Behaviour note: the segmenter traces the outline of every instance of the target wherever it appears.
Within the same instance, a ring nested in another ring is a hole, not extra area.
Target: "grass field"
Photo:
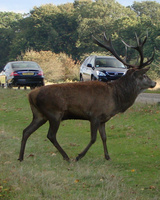
[[[160,107],[157,105],[136,104],[123,114],[120,114],[111,119],[106,125],[106,129],[108,137],[107,144],[112,161],[107,161],[104,159],[102,143],[99,134],[96,142],[91,148],[84,158],[78,162],[74,162],[75,157],[80,153],[90,140],[90,133],[89,122],[85,121],[73,120],[62,122],[58,134],[58,141],[66,151],[70,157],[72,161],[68,163],[61,156],[46,137],[48,129],[47,123],[39,129],[28,139],[25,153],[24,162],[17,161],[23,129],[30,123],[32,116],[28,102],[27,95],[30,90],[18,90],[0,89],[0,183],[0,199],[9,200],[90,200],[160,200],[160,136],[159,132],[160,128]]]

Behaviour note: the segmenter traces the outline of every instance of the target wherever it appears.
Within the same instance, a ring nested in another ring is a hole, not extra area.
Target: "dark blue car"
[[[14,61],[6,64],[6,67],[5,65],[4,70],[6,78],[6,86],[11,88],[12,87],[19,87],[19,89],[22,85],[24,87],[28,86],[31,88],[33,88],[39,86],[43,86],[44,84],[44,79],[43,72],[41,68],[36,62],[28,61]]]

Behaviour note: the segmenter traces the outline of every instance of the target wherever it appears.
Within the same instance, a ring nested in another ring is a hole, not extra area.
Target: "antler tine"
[[[99,46],[103,47],[104,49],[105,47],[106,46],[102,44],[104,43],[102,43],[98,40],[92,35],[93,42]]]
[[[139,41],[140,41],[135,31],[135,36],[137,41],[137,45],[139,45]]]
[[[121,62],[125,65],[129,67],[130,68],[134,68],[136,67],[127,63],[122,59],[120,57],[115,50],[112,44],[111,38],[110,36],[108,40],[105,33],[104,34],[104,45],[101,41],[97,40],[94,36],[92,36],[93,40],[93,42],[101,47],[102,47],[108,50],[113,55]]]
[[[137,43],[137,46],[131,46],[126,43],[122,40],[122,41],[124,44],[124,45],[133,49],[137,50],[140,55],[140,64],[137,66],[135,67],[140,69],[142,68],[150,64],[151,64],[152,60],[153,62],[154,54],[153,54],[152,58],[147,61],[148,62],[143,63],[144,59],[143,51],[143,47],[148,37],[148,33],[147,36],[146,35],[143,41],[141,41],[140,37],[139,39],[136,33],[135,34],[136,39]]]
[[[144,45],[148,37],[149,36],[145,36],[143,43],[142,41],[142,47]]]
[[[135,32],[135,36],[137,41],[137,46],[132,48],[136,48],[135,49],[140,46],[143,47],[148,37],[148,32],[144,39],[142,43],[141,38],[138,38],[137,34]]]
[[[149,65],[153,62],[155,54],[155,48],[152,56],[152,57],[144,63],[142,65],[140,68],[140,69],[145,67],[145,66]]]
[[[147,62],[145,63],[143,63],[144,59],[143,51],[143,47],[148,37],[148,35],[146,36],[145,37],[143,41],[142,42],[140,38],[138,38],[138,37],[136,33],[135,34],[137,42],[137,46],[133,49],[135,49],[139,52],[140,56],[140,64],[136,67],[140,69],[146,66],[147,64],[148,66]]]
[[[120,57],[115,50],[112,44],[111,38],[110,36],[108,40],[105,33],[104,34],[104,43],[103,43],[95,38],[96,37],[92,36],[94,43],[95,43],[100,46],[108,50],[112,54],[121,62],[125,65],[129,67],[130,68],[135,68],[139,69],[143,68],[148,65],[152,63],[153,59],[154,59],[155,51],[154,52],[152,56],[149,60],[144,63],[143,47],[148,37],[148,33],[145,37],[143,41],[141,41],[140,37],[139,39],[136,33],[135,34],[136,39],[137,43],[137,46],[131,46],[127,44],[127,43],[122,40],[122,41],[126,47],[127,47],[137,50],[140,55],[140,61],[139,65],[132,65],[127,63],[122,59]]]
[[[117,59],[123,63],[124,62],[123,59],[120,58],[120,57],[115,50],[112,44],[111,38],[110,36],[108,40],[105,33],[104,34],[104,38],[105,48],[113,54]]]
[[[111,37],[109,37],[108,41],[105,33],[104,31],[104,41],[106,45],[112,46]]]
[[[122,39],[121,40],[126,47],[127,45],[127,47],[135,49],[137,47],[129,45]]]

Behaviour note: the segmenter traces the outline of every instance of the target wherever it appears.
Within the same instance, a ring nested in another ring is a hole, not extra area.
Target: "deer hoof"
[[[19,160],[21,162],[24,160],[19,158],[16,160]]]
[[[105,159],[107,160],[111,160],[110,156],[109,155],[105,155]]]
[[[68,162],[70,162],[70,159],[67,157],[62,158]]]
[[[76,162],[80,160],[81,156],[80,158],[80,155],[78,155],[75,160]]]
[[[76,157],[75,161],[77,162],[79,159],[79,157]]]

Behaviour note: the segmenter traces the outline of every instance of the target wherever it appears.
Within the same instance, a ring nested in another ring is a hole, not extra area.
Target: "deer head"
[[[128,63],[119,56],[115,50],[112,44],[111,38],[107,39],[105,32],[104,35],[104,42],[102,42],[98,40],[93,36],[92,35],[93,39],[94,43],[95,43],[100,46],[108,50],[113,55],[121,62],[125,65],[129,67],[127,68],[132,68],[141,69],[148,65],[150,65],[154,59],[155,50],[151,58],[149,59],[145,62],[144,63],[143,47],[146,41],[148,36],[145,36],[144,40],[142,41],[139,37],[138,39],[137,34],[135,34],[137,45],[138,46],[131,46],[126,43],[122,40],[122,41],[126,47],[127,47],[137,50],[140,56],[140,60],[139,65],[132,65]]]

